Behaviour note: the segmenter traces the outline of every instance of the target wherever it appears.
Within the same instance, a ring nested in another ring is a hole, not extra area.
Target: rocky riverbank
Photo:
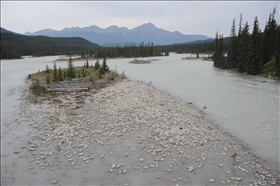
[[[7,173],[3,173],[4,177],[1,184],[29,184],[34,185],[38,184],[79,185],[235,185],[274,185],[279,184],[279,173],[269,169],[264,161],[253,155],[245,145],[203,118],[203,112],[192,105],[184,102],[154,88],[142,82],[134,82],[125,80],[98,90],[91,90],[84,92],[61,93],[53,97],[43,98],[38,98],[32,103],[26,99],[22,101],[21,110],[21,116],[28,120],[28,126],[33,132],[28,132],[29,139],[20,147],[14,151],[15,155],[22,157],[29,166],[22,169],[29,175],[25,180],[12,182]]]

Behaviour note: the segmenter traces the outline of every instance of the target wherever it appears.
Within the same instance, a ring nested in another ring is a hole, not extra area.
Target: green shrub
[[[31,86],[32,95],[33,94],[36,96],[40,96],[45,94],[46,92],[46,88],[40,84],[38,80],[35,81],[37,82],[33,82]]]

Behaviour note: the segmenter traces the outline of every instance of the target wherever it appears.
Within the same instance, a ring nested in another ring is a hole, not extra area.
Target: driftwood
[[[89,91],[89,88],[50,88],[46,90],[49,92],[78,92]]]

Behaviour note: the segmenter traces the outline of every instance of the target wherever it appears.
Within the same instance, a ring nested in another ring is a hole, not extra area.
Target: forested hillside
[[[266,24],[263,33],[260,28],[257,17],[256,16],[253,25],[253,30],[250,34],[248,21],[244,25],[243,22],[242,13],[240,16],[238,33],[236,33],[235,24],[235,18],[233,22],[230,35],[230,40],[228,46],[228,54],[226,58],[223,54],[223,50],[224,46],[223,36],[217,32],[215,40],[215,48],[213,58],[214,62],[214,66],[221,68],[228,69],[236,69],[240,72],[254,75],[257,74],[265,74],[272,77],[280,77],[280,27],[275,19],[275,12],[276,14],[275,7],[273,11],[269,16],[269,18]]]
[[[79,54],[83,53],[93,55],[95,49],[99,46],[96,44],[94,44],[82,38],[75,37],[69,38],[54,38],[43,36],[26,36],[18,34],[14,34],[5,32],[1,32],[1,54],[0,59],[7,59],[20,58],[25,55],[40,56],[54,55],[71,54]]]

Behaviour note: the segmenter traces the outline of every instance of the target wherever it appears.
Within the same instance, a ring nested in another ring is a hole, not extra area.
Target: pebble
[[[194,167],[190,166],[188,166],[187,170],[188,168],[188,171],[192,172],[194,169]]]
[[[131,168],[130,172],[133,170],[137,170],[153,168],[153,171],[161,171],[166,164],[167,168],[162,174],[163,178],[165,175],[174,176],[170,181],[179,182],[184,173],[177,171],[182,169],[192,172],[196,169],[209,166],[213,167],[208,164],[218,165],[209,171],[217,171],[224,172],[222,167],[226,170],[231,170],[227,164],[223,165],[223,158],[231,157],[230,150],[233,150],[241,156],[239,160],[237,156],[234,161],[241,160],[243,158],[237,150],[239,146],[234,146],[233,142],[229,145],[220,145],[219,133],[214,126],[205,124],[200,112],[190,105],[186,106],[183,102],[172,98],[164,93],[158,91],[152,87],[139,82],[128,82],[116,84],[91,95],[85,98],[83,108],[73,109],[74,114],[68,117],[56,104],[48,104],[43,101],[39,104],[30,104],[30,109],[24,111],[30,114],[30,117],[36,116],[35,112],[43,117],[60,113],[59,119],[60,119],[59,125],[48,120],[42,121],[42,124],[32,124],[32,127],[36,126],[38,131],[45,131],[41,137],[35,137],[30,140],[26,147],[26,152],[30,154],[41,150],[42,153],[34,154],[32,159],[28,158],[30,162],[36,163],[40,166],[39,170],[48,166],[54,170],[50,161],[53,161],[53,165],[57,165],[58,170],[62,169],[67,162],[62,162],[66,158],[70,163],[70,169],[80,169],[93,166],[93,162],[99,161],[109,168],[106,172],[110,172],[113,177],[118,185],[122,184],[114,174],[127,174],[129,171],[120,168],[126,161],[135,162],[139,153],[139,162],[150,162],[142,165],[132,164],[137,168]],[[66,106],[70,108],[76,106],[73,96],[65,95],[65,97],[57,96],[56,99],[63,102],[60,106]],[[243,168],[237,165],[233,168],[251,176],[251,163]],[[208,156],[207,148],[215,148],[220,162],[218,163],[216,159]],[[255,180],[256,184],[264,176],[268,177],[270,172],[263,171],[256,163],[256,169],[260,170],[259,178]],[[126,143],[132,130],[135,134],[135,144]],[[93,152],[106,153],[110,152],[107,156],[100,154],[102,159],[88,160],[94,158]],[[233,177],[232,185],[234,183],[242,185],[244,181],[239,177]],[[121,164],[116,163],[129,156],[127,160]],[[235,170],[225,172],[231,177]],[[277,181],[268,180],[266,183],[277,184]],[[123,138],[125,143],[120,146],[118,139],[122,142]],[[214,178],[209,180],[210,183],[215,182]],[[50,156],[54,154],[55,162]],[[54,146],[56,149],[50,149],[49,146]],[[73,93],[73,95],[81,95],[81,93]],[[104,121],[112,116],[112,120]],[[140,133],[147,130],[148,128],[148,133]],[[106,178],[102,184],[106,185]],[[157,179],[162,178],[158,174]],[[237,163],[243,167],[244,164]],[[101,115],[94,115],[95,112]],[[116,161],[112,165],[112,161]],[[228,183],[232,182],[227,180]]]

